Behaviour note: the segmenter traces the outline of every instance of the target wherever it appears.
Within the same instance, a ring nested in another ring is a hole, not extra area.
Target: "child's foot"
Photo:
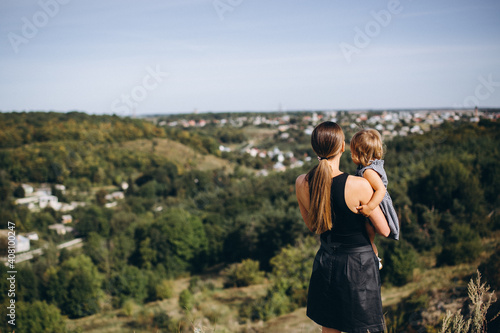
[[[379,270],[381,270],[383,266],[381,262],[383,260],[377,256],[379,263]]]

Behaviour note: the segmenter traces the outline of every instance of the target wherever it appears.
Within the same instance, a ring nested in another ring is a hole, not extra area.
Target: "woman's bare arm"
[[[309,188],[308,183],[305,179],[306,174],[301,174],[303,175],[298,176],[295,183],[297,200],[298,200],[299,208],[303,219],[306,225],[311,232],[313,232],[310,227],[308,223],[308,217],[309,203],[310,205],[309,198]]]
[[[376,232],[381,235],[385,237],[388,237],[390,233],[390,229],[388,225],[388,223],[380,207],[376,207],[372,212],[369,217],[370,220],[375,228]]]

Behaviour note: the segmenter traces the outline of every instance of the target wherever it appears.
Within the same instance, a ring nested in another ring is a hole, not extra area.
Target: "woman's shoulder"
[[[365,186],[370,186],[369,182],[364,178],[362,177],[350,175],[348,175],[347,180],[347,182],[357,187],[360,186],[364,187]]]
[[[372,194],[373,194],[373,190],[370,184],[365,178],[356,176],[349,175],[346,182],[347,191],[352,195],[361,198],[359,199],[363,199],[366,197],[371,198]]]
[[[300,174],[296,179],[295,185],[296,195],[298,197],[299,201],[306,201],[309,196],[309,185],[307,179],[307,175],[305,174]]]
[[[296,179],[295,183],[296,187],[301,187],[305,186],[309,187],[308,186],[307,174],[300,174]]]
[[[303,174],[299,175],[296,179],[296,185],[301,185],[305,183],[307,184],[307,174]]]

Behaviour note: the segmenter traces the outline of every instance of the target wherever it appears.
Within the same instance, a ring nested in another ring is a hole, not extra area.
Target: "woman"
[[[308,293],[307,308],[307,316],[323,327],[322,333],[345,332],[355,333],[380,332],[385,328],[383,316],[380,289],[380,278],[377,258],[373,250],[365,228],[365,217],[357,212],[356,207],[368,203],[372,197],[373,191],[367,180],[361,177],[350,176],[340,171],[339,164],[341,156],[345,149],[344,134],[340,126],[332,122],[324,122],[317,126],[312,133],[311,141],[312,147],[319,159],[319,164],[307,174],[300,175],[296,181],[296,193],[301,214],[308,228],[313,232],[320,235],[321,245],[315,257]],[[376,208],[370,215],[370,219],[377,232],[387,238],[390,232],[387,222],[380,208]]]

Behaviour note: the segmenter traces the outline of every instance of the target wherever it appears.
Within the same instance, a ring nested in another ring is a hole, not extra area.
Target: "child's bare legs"
[[[336,329],[324,327],[322,327],[322,333],[340,333],[342,332]]]
[[[375,230],[373,226],[367,221],[365,225],[370,242],[372,246],[373,250],[377,257],[379,262],[379,270],[382,269],[383,265],[382,266],[381,260],[379,256],[378,250],[374,242],[375,234]]]
[[[368,222],[366,222],[366,228],[369,238],[371,244],[374,252],[378,257],[378,250],[374,242],[375,234],[375,230],[373,226]]]

